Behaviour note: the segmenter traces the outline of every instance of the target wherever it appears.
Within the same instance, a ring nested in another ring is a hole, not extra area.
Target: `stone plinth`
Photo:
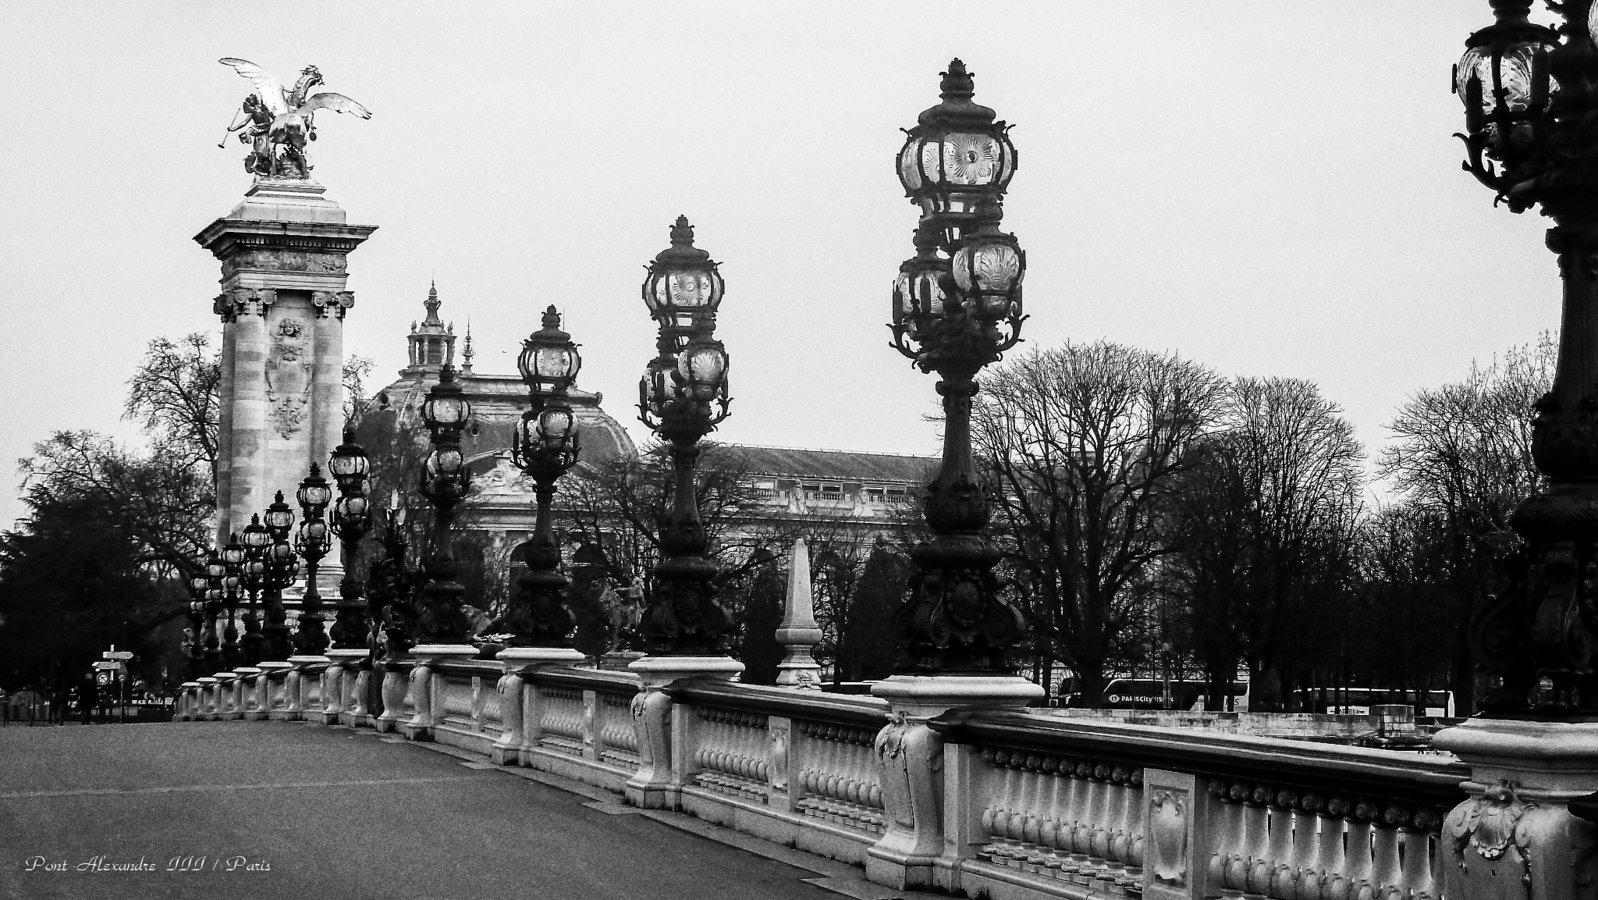
[[[629,803],[639,807],[673,809],[680,804],[681,787],[672,753],[682,742],[674,738],[674,733],[686,724],[670,715],[671,699],[662,689],[677,679],[692,677],[736,678],[745,668],[742,663],[725,656],[645,656],[631,663],[627,668],[641,678],[643,688],[634,697],[631,708],[641,768],[626,782],[625,793]]]
[[[505,670],[497,684],[500,706],[502,733],[489,750],[491,761],[498,765],[515,765],[520,763],[529,745],[524,726],[526,719],[525,676],[533,669],[543,665],[574,665],[582,661],[584,654],[572,648],[511,647],[499,652],[496,657]]]
[[[420,644],[411,648],[410,655],[415,664],[410,673],[410,699],[415,712],[410,719],[399,724],[398,729],[407,739],[417,741],[431,741],[436,720],[435,715],[443,685],[435,670],[439,664],[446,661],[471,659],[477,655],[477,648],[469,644]]]
[[[314,180],[260,179],[228,216],[218,219],[194,238],[222,263],[221,292],[212,306],[223,322],[219,408],[218,505],[218,544],[269,504],[276,489],[291,495],[314,461],[324,466],[342,431],[343,316],[354,300],[347,288],[347,256],[375,230],[375,226],[347,225],[343,211]],[[319,572],[326,596],[335,596],[342,571],[333,563]]]

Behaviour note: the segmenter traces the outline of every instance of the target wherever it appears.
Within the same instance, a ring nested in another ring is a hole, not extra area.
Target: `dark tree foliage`
[[[169,647],[156,646],[147,639],[152,630],[186,613],[187,599],[151,577],[149,566],[140,559],[139,542],[125,521],[109,515],[96,497],[81,495],[58,496],[36,489],[25,498],[31,514],[17,529],[0,533],[0,681],[8,688],[30,683],[60,689],[79,680],[110,645],[135,652],[158,675],[162,655]]]
[[[892,674],[896,651],[893,645],[891,622],[895,610],[905,597],[913,564],[905,553],[880,540],[872,549],[861,568],[845,618],[845,641],[838,650],[835,667],[837,681],[880,680]]]

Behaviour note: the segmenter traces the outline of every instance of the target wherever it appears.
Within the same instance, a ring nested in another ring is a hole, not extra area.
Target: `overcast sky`
[[[917,218],[893,172],[902,129],[937,100],[938,73],[958,55],[976,76],[976,99],[1013,124],[1019,160],[1004,219],[1028,253],[1026,339],[1042,346],[1101,338],[1182,354],[1231,375],[1307,377],[1344,408],[1373,454],[1397,405],[1413,391],[1463,377],[1471,364],[1558,326],[1558,270],[1541,242],[1547,220],[1492,208],[1492,194],[1459,169],[1461,109],[1448,84],[1466,35],[1492,21],[1486,0],[1065,2],[471,3],[70,4],[7,0],[0,8],[0,273],[6,421],[0,428],[0,526],[22,514],[9,463],[58,428],[134,433],[119,419],[127,381],[151,337],[220,330],[211,308],[220,268],[191,237],[231,209],[249,186],[238,142],[216,147],[249,85],[217,58],[248,58],[290,82],[304,64],[375,113],[369,122],[322,112],[313,172],[355,222],[380,228],[349,260],[356,305],[346,322],[346,351],[376,359],[380,385],[404,364],[405,335],[435,277],[446,317],[474,334],[477,372],[512,372],[519,343],[553,302],[585,355],[579,382],[643,439],[630,407],[655,334],[638,294],[644,263],[667,245],[671,220],[686,213],[728,282],[718,333],[731,355],[732,414],[715,437],[741,443],[935,454],[934,385],[887,346],[890,287]]]

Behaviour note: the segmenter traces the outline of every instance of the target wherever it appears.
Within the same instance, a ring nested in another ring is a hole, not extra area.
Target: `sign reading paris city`
[[[240,141],[251,147],[244,161],[245,169],[258,177],[308,179],[311,167],[306,155],[308,142],[317,139],[312,117],[317,109],[328,109],[369,119],[372,115],[364,106],[341,94],[332,92],[308,93],[324,81],[316,66],[305,66],[292,89],[284,87],[279,80],[252,62],[236,58],[224,58],[218,61],[232,68],[254,85],[255,91],[246,97],[227,130],[238,135]]]

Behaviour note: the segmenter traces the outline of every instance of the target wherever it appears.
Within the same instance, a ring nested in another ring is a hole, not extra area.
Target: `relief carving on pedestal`
[[[1502,867],[1508,875],[1517,876],[1525,898],[1532,896],[1530,848],[1532,843],[1529,827],[1531,820],[1522,821],[1527,812],[1538,808],[1536,803],[1519,799],[1514,784],[1505,779],[1485,789],[1481,796],[1455,807],[1449,814],[1443,826],[1443,840],[1451,849],[1460,872],[1468,877],[1496,879]],[[1467,848],[1488,865],[1485,873],[1471,870]],[[1493,896],[1506,897],[1522,893],[1506,889],[1492,891]]]
[[[1185,885],[1187,874],[1187,835],[1188,815],[1187,798],[1184,793],[1170,790],[1157,790],[1150,802],[1148,813],[1147,864],[1157,881],[1173,885]]]
[[[287,318],[280,321],[273,333],[265,370],[270,424],[285,440],[298,432],[304,422],[310,402],[312,382],[312,364],[304,323],[298,319]]]

